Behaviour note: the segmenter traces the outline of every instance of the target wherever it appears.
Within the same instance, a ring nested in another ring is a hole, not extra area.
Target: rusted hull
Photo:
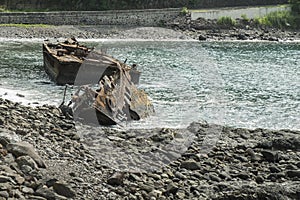
[[[69,63],[60,62],[51,55],[52,54],[45,50],[43,51],[44,63],[44,68],[49,77],[58,85],[73,84],[76,78],[77,73],[80,67],[81,63],[73,62],[72,63],[68,62]]]
[[[110,68],[97,63],[97,61],[91,61],[88,56],[82,60],[78,61],[61,61],[57,59],[57,56],[54,56],[53,53],[46,43],[43,44],[43,50],[44,68],[46,72],[49,76],[56,84],[60,85],[71,84],[69,85],[77,84],[75,85],[92,84],[97,84],[100,78],[106,75],[110,75],[114,69],[110,69]],[[130,70],[131,80],[134,84],[138,84],[140,77],[140,72],[136,70]],[[77,75],[79,72],[81,76],[77,77]],[[92,54],[97,55],[97,52]]]
[[[73,84],[81,86],[77,92],[73,95],[71,103],[73,112],[73,118],[90,123],[105,125],[115,125],[125,121],[138,120],[146,117],[150,115],[154,112],[153,106],[147,95],[144,91],[138,89],[136,85],[139,81],[140,73],[136,68],[135,64],[130,66],[104,53],[95,51],[84,46],[79,45],[76,39],[69,39],[63,43],[53,44],[43,44],[44,66],[47,73],[58,85],[69,84]],[[92,88],[96,86],[96,89]]]

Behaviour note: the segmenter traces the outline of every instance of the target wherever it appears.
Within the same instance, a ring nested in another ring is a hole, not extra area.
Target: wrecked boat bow
[[[139,81],[140,72],[110,56],[106,54],[98,52],[89,52],[88,56],[82,57],[82,61],[80,66],[77,70],[76,80],[74,82],[75,85],[79,85],[80,87],[72,97],[69,106],[71,106],[74,119],[77,120],[89,123],[104,125],[115,125],[127,121],[143,119],[154,113],[154,107],[147,94],[141,89],[137,88],[137,84]]]

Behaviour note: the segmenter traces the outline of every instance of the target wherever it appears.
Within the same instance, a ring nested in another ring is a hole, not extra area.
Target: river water
[[[142,75],[139,87],[145,90],[151,98],[155,106],[156,114],[150,118],[137,122],[131,122],[124,125],[137,128],[170,127],[186,127],[190,122],[204,120],[209,122],[239,127],[255,128],[288,129],[300,129],[300,43],[224,42],[168,41],[99,41],[85,41],[87,44],[103,50],[121,60],[127,59],[128,64],[137,63]],[[53,84],[43,70],[43,63],[41,41],[2,40],[0,44],[0,97],[19,101],[26,105],[49,104],[59,105],[62,100],[64,87]],[[68,98],[74,90],[68,89]]]

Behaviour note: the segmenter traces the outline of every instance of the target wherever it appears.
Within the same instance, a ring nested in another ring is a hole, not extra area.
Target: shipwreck
[[[154,113],[154,107],[147,94],[142,90],[137,87],[141,73],[134,66],[130,66],[106,54],[81,45],[73,38],[61,43],[54,44],[45,42],[43,46],[44,64],[45,70],[54,81],[59,85],[66,84],[74,84],[78,89],[73,95],[68,105],[64,105],[64,100],[60,107],[64,111],[73,111],[64,114],[72,114],[75,120],[96,124],[105,125],[114,125],[119,124],[125,121],[138,120],[149,116]]]
[[[63,42],[52,43],[46,40],[43,44],[43,56],[44,68],[46,72],[49,76],[56,84],[61,85],[69,84],[71,85],[76,84],[80,85],[84,84],[97,83],[99,80],[99,74],[102,77],[106,75],[110,75],[112,71],[116,70],[115,66],[109,66],[109,62],[106,66],[102,61],[99,62],[99,58],[106,57],[106,60],[112,60],[110,61],[121,63],[126,70],[130,73],[131,77],[131,81],[138,85],[140,73],[135,67],[135,65],[129,66],[114,58],[100,51],[96,51],[92,48],[87,47],[79,44],[75,38],[70,38]]]

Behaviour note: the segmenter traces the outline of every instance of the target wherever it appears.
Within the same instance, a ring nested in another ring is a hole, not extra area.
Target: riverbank
[[[271,41],[275,42],[282,41],[300,41],[300,32],[298,31],[281,30],[273,28],[260,28],[247,25],[235,27],[226,27],[218,25],[215,20],[212,21],[200,19],[196,21],[186,21],[186,18],[180,18],[168,24],[164,27],[136,27],[114,26],[75,26],[71,25],[55,26],[35,26],[31,27],[9,26],[2,26],[0,29],[0,36],[4,39],[63,39],[73,37],[80,39],[110,39],[133,40],[184,40],[207,41],[230,41],[234,40],[245,41]]]
[[[40,26],[30,27],[4,26],[0,28],[0,37],[10,39],[59,39],[57,38],[63,39],[71,37],[74,37],[78,39],[132,39],[137,40],[141,39],[146,40],[185,40],[192,39],[182,33],[169,29],[158,27],[135,27],[113,26],[75,26],[71,25],[69,26],[65,25],[63,26],[56,26],[38,27]]]
[[[300,31],[291,29],[279,29],[274,27],[270,27],[257,24],[254,19],[235,19],[234,21],[235,25],[231,24],[222,24],[218,23],[218,20],[200,18],[196,20],[191,20],[189,13],[185,16],[179,16],[171,22],[167,23],[167,27],[179,32],[191,38],[202,41],[225,41],[229,40],[250,41],[273,41],[277,42],[282,41],[300,41]]]
[[[175,152],[169,151],[164,154],[166,158],[177,158],[153,171],[138,170],[134,172],[121,171],[117,172],[102,158],[109,157],[116,160],[116,155],[108,155],[110,152],[102,152],[94,146],[89,145],[89,142],[96,141],[97,135],[79,131],[78,125],[64,117],[59,109],[53,106],[27,107],[11,101],[0,99],[0,174],[0,198],[33,199],[118,199],[261,199],[300,199],[300,132],[288,130],[274,130],[258,129],[252,130],[219,126],[205,123],[192,123],[185,131],[172,129],[130,130],[120,130],[113,128],[97,128],[108,143],[117,145],[119,147],[130,147],[131,152],[140,151],[141,143],[145,152],[154,147],[162,147],[180,138],[182,133],[188,132],[194,135],[193,139],[187,147],[187,151],[178,156]],[[218,138],[213,146],[203,144],[208,134]],[[155,165],[158,161],[152,158],[149,163]],[[205,151],[208,147],[211,151]]]

